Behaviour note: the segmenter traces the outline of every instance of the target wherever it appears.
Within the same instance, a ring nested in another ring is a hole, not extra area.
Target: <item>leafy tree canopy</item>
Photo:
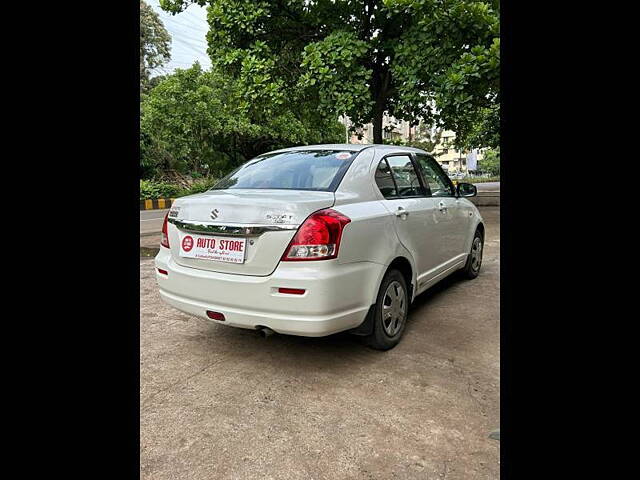
[[[382,117],[385,112],[415,124],[422,121],[456,131],[458,142],[463,145],[483,139],[482,128],[496,131],[494,123],[499,102],[499,26],[498,1],[445,0],[161,0],[162,9],[178,13],[192,3],[208,6],[208,51],[214,66],[238,81],[246,110],[251,111],[255,103],[270,105],[273,114],[277,109],[307,103],[316,104],[320,114],[347,114],[356,128],[371,121],[374,127],[374,141],[382,144]]]
[[[143,93],[152,87],[150,80],[150,72],[154,69],[165,64],[170,58],[170,49],[171,39],[169,34],[162,23],[158,15],[148,4],[141,0],[140,3],[140,88]]]
[[[142,102],[141,127],[141,167],[143,176],[150,177],[155,171],[172,169],[182,172],[219,176],[251,157],[269,150],[297,144],[326,143],[340,142],[344,137],[344,128],[337,120],[324,118],[314,109],[301,104],[296,110],[285,110],[269,97],[248,104],[243,86],[218,71],[204,71],[197,62],[191,69],[179,69],[167,76],[145,96]]]

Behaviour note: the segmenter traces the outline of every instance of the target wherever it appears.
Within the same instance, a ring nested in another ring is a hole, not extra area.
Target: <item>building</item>
[[[467,150],[462,151],[454,149],[453,144],[456,136],[455,132],[448,130],[443,131],[439,142],[435,147],[432,153],[437,160],[442,166],[444,170],[452,173],[457,172],[467,173],[467,155],[471,152]],[[477,160],[480,161],[483,155],[483,149],[475,150],[477,156]]]
[[[470,151],[464,151],[456,150],[453,146],[454,141],[456,136],[455,132],[448,130],[444,130],[441,135],[440,142],[434,147],[433,155],[442,166],[445,171],[452,172],[467,172],[467,155]],[[478,151],[476,156],[479,161],[482,157],[482,152]]]

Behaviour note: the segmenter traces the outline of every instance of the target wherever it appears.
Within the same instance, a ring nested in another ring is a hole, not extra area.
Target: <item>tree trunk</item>
[[[373,123],[373,142],[376,144],[383,144],[382,127],[384,110],[380,109],[376,109],[374,113]]]
[[[389,70],[386,68],[373,77],[372,90],[374,95],[375,101],[373,116],[373,128],[374,144],[383,144],[383,119],[389,86],[390,84],[391,76]]]

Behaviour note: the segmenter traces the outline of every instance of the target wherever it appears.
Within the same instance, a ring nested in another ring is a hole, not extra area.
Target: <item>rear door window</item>
[[[424,194],[420,180],[410,156],[408,155],[394,155],[386,158],[392,173],[396,186],[399,197],[406,197],[423,196]]]
[[[389,166],[385,158],[379,164],[375,174],[375,180],[378,187],[380,191],[385,198],[393,198],[397,197],[397,192],[395,183]]]
[[[451,197],[455,196],[455,191],[453,185],[436,160],[429,156],[417,153],[416,158],[422,170],[424,179],[428,185],[431,191],[431,195],[434,197]]]

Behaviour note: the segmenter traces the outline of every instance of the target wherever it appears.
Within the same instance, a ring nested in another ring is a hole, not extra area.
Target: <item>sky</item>
[[[165,65],[154,70],[153,74],[157,75],[170,73],[177,68],[190,68],[195,61],[199,61],[200,65],[205,69],[209,69],[212,65],[207,53],[207,47],[206,34],[208,30],[208,25],[206,19],[206,9],[198,5],[191,5],[181,13],[173,15],[162,10],[159,5],[159,0],[145,0],[157,13],[172,38],[171,51],[171,60]]]

